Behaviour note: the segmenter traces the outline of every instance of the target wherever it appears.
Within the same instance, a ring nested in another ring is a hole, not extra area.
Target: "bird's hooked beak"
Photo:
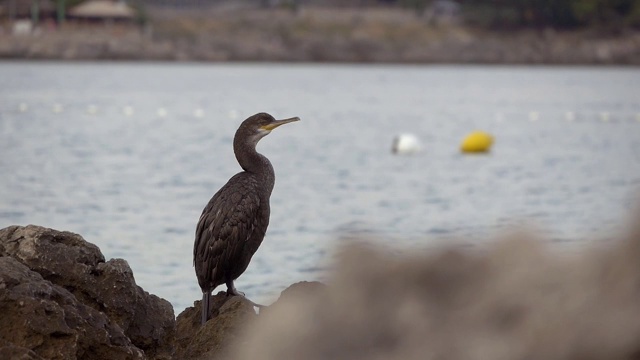
[[[266,125],[263,125],[261,128],[265,130],[270,131],[282,125],[293,122],[297,121],[301,121],[299,117],[291,117],[293,118],[289,118],[280,120],[276,120]]]

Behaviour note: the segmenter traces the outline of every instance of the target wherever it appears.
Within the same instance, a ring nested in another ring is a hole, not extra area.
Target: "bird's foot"
[[[227,290],[227,296],[238,296],[245,297],[245,295],[244,293],[237,290],[234,286],[230,286]]]
[[[267,307],[264,305],[258,304],[248,299],[244,293],[237,290],[233,284],[232,282],[227,284],[227,296],[238,296],[242,297],[253,306],[258,308],[262,308]]]
[[[228,289],[227,292],[227,296],[240,296],[244,297],[245,296],[243,292],[235,289],[232,290]]]

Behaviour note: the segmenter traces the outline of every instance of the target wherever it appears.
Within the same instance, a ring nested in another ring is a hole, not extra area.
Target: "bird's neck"
[[[263,155],[257,152],[254,144],[243,143],[241,142],[238,143],[234,142],[234,151],[238,162],[245,172],[254,174],[261,178],[261,180],[265,182],[263,185],[272,190],[275,180],[274,170],[269,160]]]

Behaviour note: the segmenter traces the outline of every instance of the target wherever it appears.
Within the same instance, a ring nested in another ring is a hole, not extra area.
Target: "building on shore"
[[[0,32],[7,28],[12,35],[22,35],[35,34],[44,31],[54,30],[61,24],[67,20],[73,24],[110,24],[114,23],[123,24],[135,24],[139,17],[138,11],[121,0],[87,0],[69,9],[65,7],[69,4],[62,0],[7,0],[0,3]]]
[[[70,9],[67,15],[70,20],[74,20],[82,22],[95,23],[103,22],[106,23],[116,22],[125,23],[131,23],[135,22],[137,15],[136,10],[131,7],[124,1],[96,0],[88,0]]]

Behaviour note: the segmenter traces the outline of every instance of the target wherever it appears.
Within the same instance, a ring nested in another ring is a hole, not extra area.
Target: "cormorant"
[[[228,295],[244,295],[236,290],[233,283],[246,269],[252,257],[262,242],[269,223],[270,209],[269,200],[274,186],[275,176],[273,168],[269,160],[254,149],[259,140],[278,126],[299,120],[299,117],[277,120],[267,113],[257,113],[242,122],[235,134],[233,145],[235,156],[243,171],[233,176],[211,199],[202,212],[196,230],[194,248],[194,264],[199,285],[203,292],[202,309],[202,325],[209,319],[209,304],[212,291],[221,284],[226,284]]]

